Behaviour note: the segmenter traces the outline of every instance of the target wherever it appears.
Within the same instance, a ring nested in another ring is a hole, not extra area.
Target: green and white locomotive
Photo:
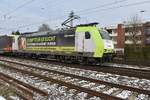
[[[58,30],[54,32],[37,32],[29,34],[24,34],[20,35],[18,39],[19,39],[18,43],[19,47],[17,51],[13,52],[16,53],[19,55],[28,55],[34,57],[42,57],[51,58],[55,59],[59,61],[69,61],[73,62],[90,63],[99,63],[103,61],[110,60],[114,51],[114,47],[113,42],[109,36],[108,32],[100,29],[95,26],[99,23],[89,23],[91,24],[87,24],[77,25],[77,26],[73,28],[65,29]]]

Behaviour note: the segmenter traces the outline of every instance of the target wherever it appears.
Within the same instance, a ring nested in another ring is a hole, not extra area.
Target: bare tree
[[[39,32],[46,31],[53,31],[49,26],[48,24],[42,24],[39,28],[38,30]]]
[[[18,29],[16,32],[14,31],[10,34],[14,35],[20,35],[21,34]]]
[[[142,23],[141,18],[137,15],[132,17],[131,18],[127,23],[125,27],[126,27],[126,30],[129,34],[129,38],[132,43],[134,48],[135,48],[135,50],[138,45],[140,40],[142,44]]]

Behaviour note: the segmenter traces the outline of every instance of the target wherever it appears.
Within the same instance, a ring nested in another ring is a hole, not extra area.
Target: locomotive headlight
[[[114,49],[113,41],[111,40],[104,40],[104,53],[112,53]]]
[[[106,51],[112,49],[114,49],[113,41],[111,40],[104,40],[104,49],[107,49],[106,50]],[[105,50],[104,50],[104,51],[105,51]]]

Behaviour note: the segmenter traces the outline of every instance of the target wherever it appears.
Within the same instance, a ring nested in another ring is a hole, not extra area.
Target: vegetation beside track
[[[125,58],[125,62],[129,63],[133,63],[140,64],[150,65],[150,51],[149,53],[150,49],[150,46],[146,47],[138,47],[135,49],[132,47],[126,47],[125,50],[125,55],[124,53],[125,57],[124,60]]]

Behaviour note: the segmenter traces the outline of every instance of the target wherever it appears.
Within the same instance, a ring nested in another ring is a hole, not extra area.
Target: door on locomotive
[[[97,58],[102,58],[103,54],[103,46],[104,48],[102,38],[100,36],[98,28],[96,27],[97,23],[92,23],[90,24],[85,24],[77,26],[76,30],[75,39],[75,51],[81,53],[79,52],[83,53],[83,56],[86,57],[94,59]]]
[[[76,33],[75,41],[77,41],[75,43],[76,51],[81,52],[94,52],[95,46],[93,39],[90,32],[86,31],[87,32],[80,32]]]

